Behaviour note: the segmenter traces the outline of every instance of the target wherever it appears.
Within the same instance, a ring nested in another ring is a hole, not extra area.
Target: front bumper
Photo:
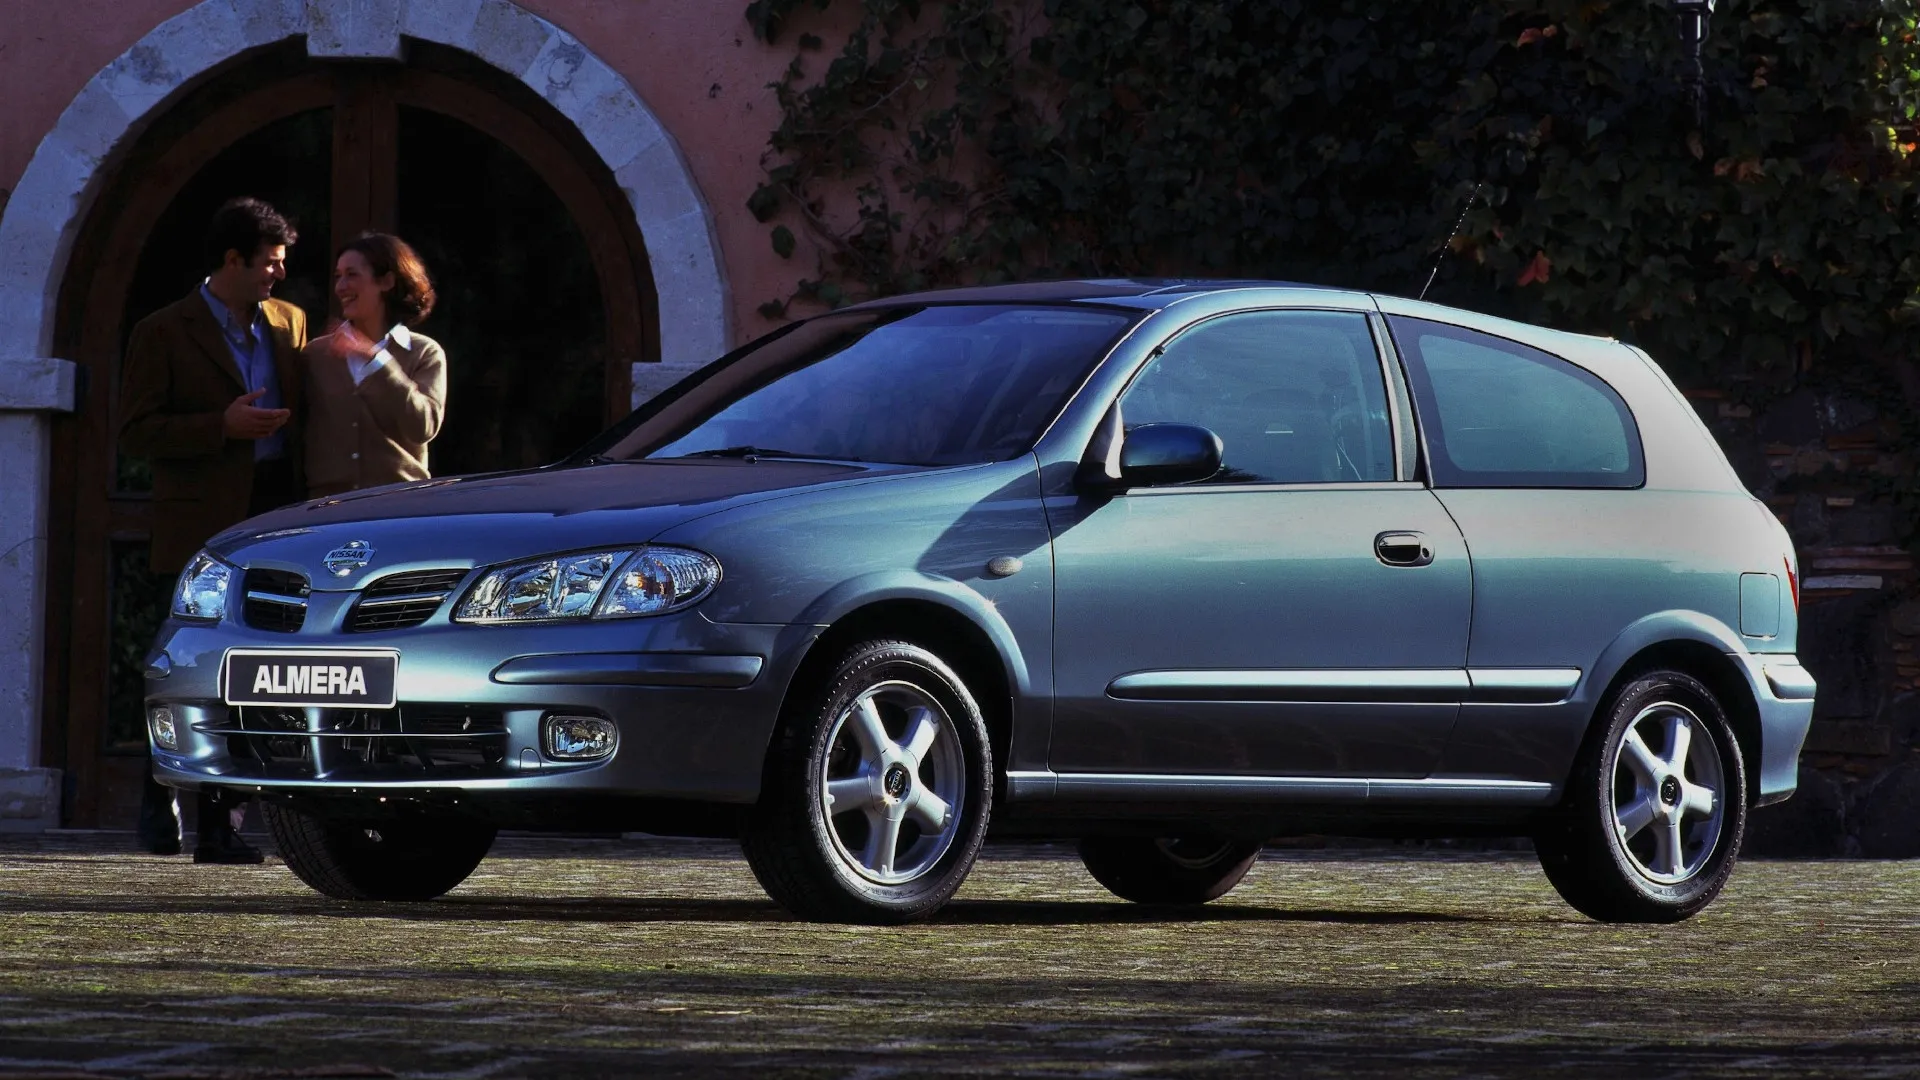
[[[1757,707],[1760,732],[1760,748],[1755,806],[1762,806],[1783,801],[1792,795],[1797,787],[1799,755],[1812,720],[1816,683],[1792,653],[1729,654],[1742,665]]]
[[[635,797],[745,804],[757,800],[765,754],[792,671],[820,629],[812,626],[716,624],[693,612],[657,619],[512,627],[454,625],[442,614],[422,626],[400,631],[350,634],[336,631],[271,633],[228,621],[212,627],[171,620],[163,627],[148,665],[147,706],[172,710],[178,748],[152,746],[154,775],[162,784],[189,790],[207,786],[295,795],[474,794]],[[222,658],[231,649],[392,648],[399,652],[394,712],[320,708],[233,709],[223,703],[220,683]],[[552,713],[600,715],[616,722],[619,742],[610,757],[588,762],[555,761],[542,753],[541,721]],[[307,626],[338,627],[328,604],[346,605],[354,595],[314,593]],[[410,736],[428,716],[436,726],[434,736]]]

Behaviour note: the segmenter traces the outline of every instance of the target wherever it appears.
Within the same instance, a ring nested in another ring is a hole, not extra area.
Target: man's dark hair
[[[210,271],[221,267],[229,250],[239,252],[250,265],[262,247],[295,244],[298,234],[292,224],[269,204],[257,198],[242,197],[230,200],[220,207],[210,223],[205,244],[205,260]]]

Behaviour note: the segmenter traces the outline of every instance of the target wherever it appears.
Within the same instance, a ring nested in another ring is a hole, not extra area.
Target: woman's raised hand
[[[375,343],[349,322],[337,321],[328,334],[314,340],[312,344],[319,346],[325,353],[339,360],[370,360],[376,353]]]

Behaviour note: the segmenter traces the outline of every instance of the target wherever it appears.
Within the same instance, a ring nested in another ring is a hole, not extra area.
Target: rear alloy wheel
[[[985,727],[974,699],[958,676],[933,653],[910,643],[881,641],[850,649],[824,688],[793,702],[769,761],[763,793],[743,836],[743,849],[756,876],[775,900],[801,917],[830,921],[900,923],[928,917],[948,901],[971,868],[984,835],[991,796],[991,753]]]
[[[443,895],[464,881],[487,855],[497,832],[492,826],[455,818],[422,818],[363,822],[331,819],[288,806],[269,803],[264,808],[265,819],[283,861],[296,876],[320,893],[337,899],[360,901],[424,901]]]
[[[1608,922],[1675,922],[1696,913],[1715,897],[1732,873],[1746,818],[1746,781],[1740,747],[1719,703],[1704,685],[1684,673],[1657,670],[1633,681],[1618,693],[1577,762],[1561,809],[1536,835],[1536,847],[1549,879],[1572,906],[1598,920]]]
[[[1242,880],[1255,861],[1263,845],[1259,842],[1205,836],[1173,837],[1092,836],[1082,839],[1079,853],[1089,873],[1112,893],[1126,900],[1146,904],[1202,904],[1223,896]]]

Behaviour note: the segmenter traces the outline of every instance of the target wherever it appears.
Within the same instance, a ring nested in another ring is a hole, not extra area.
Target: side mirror
[[[1223,445],[1221,439],[1209,429],[1200,426],[1174,423],[1159,423],[1139,426],[1125,432],[1119,453],[1118,487],[1139,487],[1179,484],[1206,480],[1218,472],[1222,463]]]

